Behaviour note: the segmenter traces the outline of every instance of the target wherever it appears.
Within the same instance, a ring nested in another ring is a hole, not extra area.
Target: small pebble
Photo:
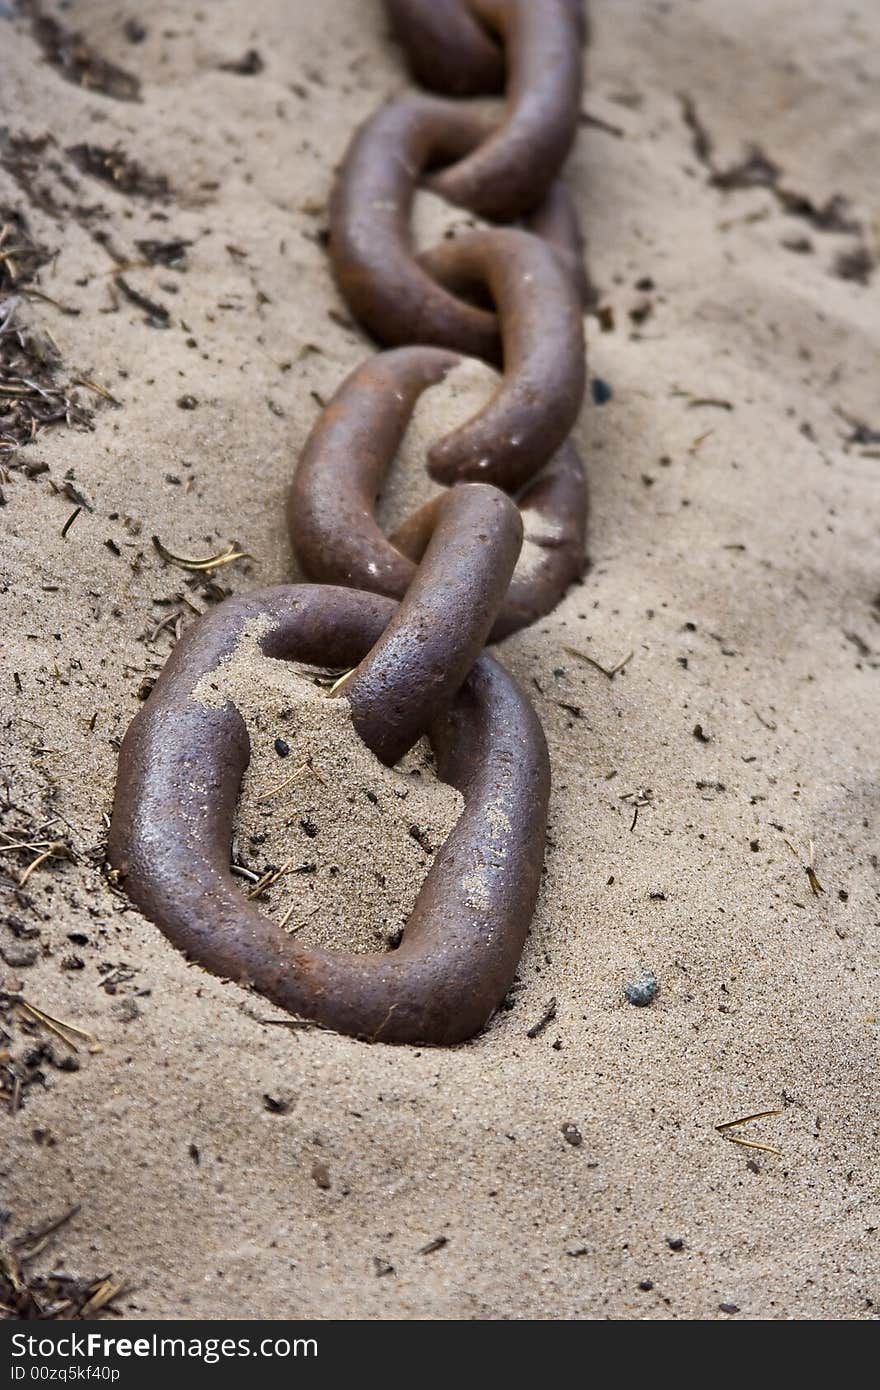
[[[613,391],[610,385],[601,378],[596,377],[591,380],[591,392],[593,401],[598,407],[607,403],[613,398]]]
[[[657,979],[651,970],[645,970],[639,981],[627,983],[624,988],[624,992],[628,1001],[635,1006],[642,1007],[650,1005],[658,993],[659,985]]]
[[[263,71],[264,67],[263,59],[256,49],[248,49],[240,59],[220,64],[219,70],[242,75],[257,75]]]
[[[654,1287],[653,1281],[649,1279],[643,1279],[639,1284],[639,1289],[644,1292],[651,1291]]]
[[[572,1123],[566,1122],[561,1127],[561,1131],[567,1143],[575,1147],[581,1146],[583,1142],[583,1137],[577,1126]]]
[[[273,1114],[285,1114],[289,1112],[292,1102],[287,1099],[273,1096],[265,1092],[262,1098],[265,1109]]]
[[[331,1186],[331,1181],[329,1169],[326,1163],[319,1161],[315,1161],[312,1166],[311,1174],[314,1181],[318,1188],[325,1191],[330,1190]]]
[[[679,1251],[684,1248],[684,1240],[680,1237],[667,1238],[667,1244],[671,1251]]]
[[[6,964],[14,968],[24,968],[34,965],[38,957],[38,951],[36,947],[25,946],[13,943],[3,947],[0,953]]]
[[[288,757],[290,750],[289,744],[283,738],[276,738],[274,744],[276,753],[281,757]]]

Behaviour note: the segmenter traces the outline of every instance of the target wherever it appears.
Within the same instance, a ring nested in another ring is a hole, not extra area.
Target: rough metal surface
[[[483,484],[467,484],[449,491],[440,499],[430,539],[416,574],[390,624],[342,689],[351,703],[354,726],[365,742],[387,765],[394,765],[449,705],[483,648],[506,593],[522,543],[523,523],[515,504],[500,490]]]
[[[580,107],[582,76],[581,49],[576,7],[564,0],[468,0],[476,17],[503,37],[507,75],[505,116],[495,131],[477,150],[432,177],[432,186],[446,197],[489,219],[512,219],[533,208],[546,195],[575,138]]]
[[[438,500],[419,509],[389,539],[375,520],[375,499],[402,438],[420,392],[438,383],[459,359],[452,354],[429,348],[402,348],[373,356],[345,381],[318,420],[301,455],[288,498],[287,519],[292,545],[306,577],[318,582],[347,584],[402,599],[411,583],[433,528]],[[573,445],[567,441],[545,469],[515,497],[524,520],[526,547],[489,638],[497,641],[549,612],[583,570],[586,521],[586,486],[582,463]]]
[[[428,456],[430,473],[439,481],[482,480],[513,490],[529,480],[562,445],[575,423],[582,402],[585,383],[585,349],[579,294],[556,254],[543,240],[523,230],[501,228],[466,234],[432,248],[420,258],[435,278],[453,290],[466,292],[486,286],[498,308],[503,344],[504,378],[495,395],[479,415],[432,446]]]
[[[354,664],[377,642],[395,612],[395,604],[379,596],[330,587],[287,586],[228,601],[191,630],[175,649],[147,703],[133,721],[123,742],[108,854],[129,897],[189,957],[217,974],[249,985],[283,1009],[371,1041],[447,1044],[469,1037],[487,1022],[511,984],[536,900],[542,870],[550,769],[543,732],[532,707],[510,676],[487,655],[479,659],[458,696],[430,730],[440,776],[462,791],[466,807],[426,878],[397,950],[374,956],[302,948],[244,898],[229,871],[233,815],[250,750],[243,720],[231,702],[218,711],[195,701],[191,694],[199,679],[233,651],[247,622],[267,614],[272,624],[260,640],[265,655],[338,665]]]

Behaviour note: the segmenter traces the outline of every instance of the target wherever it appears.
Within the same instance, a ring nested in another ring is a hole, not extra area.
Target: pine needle
[[[815,848],[813,840],[809,840],[809,857],[805,862],[796,847],[789,839],[785,838],[784,842],[800,863],[807,876],[812,894],[817,897],[825,893],[825,889],[819,880],[814,868]]]
[[[267,871],[247,893],[247,898],[252,899],[259,897],[267,888],[271,886],[289,871],[297,856],[292,856],[279,868]]]
[[[293,782],[297,781],[304,775],[308,773],[315,777],[322,785],[326,785],[327,780],[324,774],[309,761],[300,765],[284,780],[260,795],[257,799],[260,803],[270,799]]]
[[[782,1156],[782,1150],[775,1146],[754,1141],[728,1132],[735,1127],[765,1118],[781,1115],[784,1111],[780,1109],[769,1109],[743,1116],[721,1123],[715,1126],[717,1132],[721,1133],[731,1142],[741,1146],[772,1154],[776,1156]]]
[[[330,687],[328,693],[330,696],[334,695],[339,688],[346,682],[347,682],[354,673],[357,668],[351,668],[336,679]]]
[[[40,854],[26,867],[19,880],[19,888],[24,887],[33,873],[45,862],[54,857],[70,858],[69,848],[62,842],[54,842]]]
[[[311,771],[309,765],[304,763],[296,768],[290,775],[257,798],[258,802],[263,802],[272,798],[288,786],[302,778],[307,772]]]
[[[240,559],[254,559],[253,554],[239,549],[232,543],[224,550],[205,558],[198,558],[179,556],[167,549],[158,537],[154,535],[151,541],[162,559],[183,569],[194,572],[207,572]]]
[[[115,1299],[126,1289],[125,1281],[116,1283],[110,1279],[105,1279],[98,1287],[95,1292],[80,1311],[79,1316],[81,1320],[86,1320]]]
[[[608,679],[612,679],[623,670],[634,657],[634,650],[630,651],[611,668],[606,667],[594,658],[581,650],[571,646],[566,645],[562,648],[566,653],[586,662],[605,675]]]
[[[78,377],[72,379],[72,384],[81,386],[97,394],[118,407],[122,404],[112,393],[98,383],[86,377]]]
[[[308,920],[318,911],[320,905],[316,904],[306,915],[304,918],[289,929],[289,935],[298,931],[307,924]],[[286,928],[288,922],[296,909],[297,904],[294,900],[285,912],[278,925],[282,928]]]
[[[780,1109],[770,1109],[764,1111],[751,1114],[718,1124],[715,1127],[718,1132],[722,1132],[749,1122],[768,1117],[777,1116],[785,1112]]]
[[[54,1218],[35,1230],[30,1230],[15,1238],[12,1243],[19,1250],[25,1250],[40,1244],[78,1214],[82,1206],[78,1203],[73,1205],[58,1217]]]
[[[297,905],[294,900],[289,906],[284,913],[278,924],[281,929],[285,928]]]
[[[16,1004],[37,1022],[59,1037],[73,1052],[78,1052],[77,1038],[91,1044],[95,1042],[93,1035],[71,1024],[66,1023],[54,1018],[36,1006],[23,999],[18,999]]]
[[[735,1144],[764,1152],[770,1153],[776,1156],[782,1156],[782,1150],[772,1145],[764,1144],[733,1135],[727,1135],[728,1139]]]

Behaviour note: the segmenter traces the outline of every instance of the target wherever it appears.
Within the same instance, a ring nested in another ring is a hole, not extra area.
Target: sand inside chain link
[[[282,868],[282,875],[259,895],[260,908],[304,944],[368,952],[386,949],[396,944],[435,853],[454,826],[463,805],[462,795],[436,778],[431,747],[424,739],[393,769],[386,768],[368,749],[352,727],[348,702],[315,683],[315,669],[263,655],[258,643],[269,619],[250,619],[234,652],[196,684],[192,698],[215,709],[230,700],[240,711],[249,735],[251,754],[235,819],[232,862],[260,877]],[[254,882],[240,878],[243,894],[253,891]]]

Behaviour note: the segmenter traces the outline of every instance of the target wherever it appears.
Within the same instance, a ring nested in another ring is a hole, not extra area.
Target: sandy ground
[[[69,373],[104,387],[121,405],[77,387],[95,428],[45,430],[17,458],[49,470],[2,480],[3,986],[100,1040],[75,1056],[7,1003],[1,1044],[25,1079],[18,1110],[5,1100],[0,1167],[7,1236],[81,1205],[35,1267],[128,1281],[118,1306],[133,1317],[543,1318],[874,1318],[877,1305],[878,806],[876,721],[880,632],[878,313],[878,10],[870,1],[596,0],[586,121],[569,172],[589,234],[603,314],[588,320],[590,371],[614,394],[585,408],[578,434],[591,475],[590,571],[551,617],[503,645],[502,659],[530,691],[548,732],[554,776],[545,883],[512,1004],[477,1041],[448,1051],[395,1049],[266,1024],[278,1011],[191,966],[106,883],[102,851],[119,741],[175,636],[218,592],[159,559],[150,536],[185,554],[209,554],[235,539],[256,558],[216,571],[215,583],[237,593],[293,575],[282,507],[294,460],[321,402],[370,350],[335,295],[322,244],[331,174],[355,125],[407,80],[377,2],[121,3],[79,0],[52,11],[143,84],[139,104],[83,90],[45,61],[25,22],[0,3],[0,205],[25,212],[34,238],[54,252],[21,314],[56,340]],[[258,748],[238,827],[240,861],[259,873],[287,851],[316,866],[308,883],[279,882],[266,907],[318,941],[354,940],[367,949],[396,931],[456,801],[418,760],[391,774],[357,751],[337,717],[323,747],[314,689],[265,671],[265,707],[247,706]],[[86,174],[68,151],[81,143],[120,151],[169,184],[149,199]],[[257,797],[293,765],[279,758],[285,679],[303,705],[290,748],[327,760],[330,786],[307,777],[266,803]],[[184,266],[145,265],[137,240],[189,240]],[[783,1112],[735,1132],[782,1152],[736,1147],[715,1125],[770,1108]],[[9,845],[63,839],[77,857],[48,861],[15,887],[37,851]],[[661,982],[651,1007],[633,1008],[622,992],[646,968]],[[123,282],[164,308],[163,330],[114,283]],[[248,75],[218,69],[254,48],[265,67]],[[398,802],[411,794],[429,836],[420,844]],[[634,653],[613,682],[568,647],[609,666]],[[262,673],[245,652],[239,674],[250,694]],[[737,168],[754,143],[776,167]],[[537,1037],[526,1036],[554,998],[557,1015]],[[431,419],[452,419],[455,402],[435,396]],[[139,15],[149,32],[134,44],[123,24]],[[818,895],[802,867],[814,841]]]

